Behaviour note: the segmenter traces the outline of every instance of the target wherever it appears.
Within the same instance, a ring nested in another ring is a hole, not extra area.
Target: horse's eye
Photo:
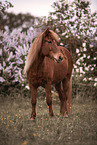
[[[52,41],[48,41],[48,43],[52,43]]]

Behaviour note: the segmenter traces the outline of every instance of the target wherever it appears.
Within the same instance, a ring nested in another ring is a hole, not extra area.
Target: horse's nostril
[[[59,59],[61,59],[61,56],[59,56]]]
[[[60,55],[59,58],[59,60],[62,60],[63,59]]]

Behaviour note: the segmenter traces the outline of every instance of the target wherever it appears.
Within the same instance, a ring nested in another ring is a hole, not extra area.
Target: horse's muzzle
[[[63,61],[63,57],[59,56],[59,58],[58,59],[54,58],[57,63],[59,63]]]
[[[57,63],[59,63],[63,61],[63,57],[60,55],[56,57],[52,56],[48,56],[48,57]]]

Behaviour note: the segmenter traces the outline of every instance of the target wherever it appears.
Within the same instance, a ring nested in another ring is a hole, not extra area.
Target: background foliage
[[[81,74],[85,74],[86,79],[89,79],[91,76],[91,80],[93,80],[96,75],[97,77],[97,57],[96,59],[97,53],[97,14],[96,12],[92,14],[89,5],[89,1],[75,1],[71,4],[69,4],[65,1],[63,0],[59,0],[53,4],[54,12],[51,12],[49,18],[47,22],[47,25],[51,25],[52,29],[55,29],[58,34],[59,34],[61,43],[59,44],[63,46],[64,46],[70,50],[72,52],[74,64],[74,70],[76,73],[77,71],[79,75],[82,76]]]
[[[86,96],[96,98],[97,96],[96,92],[97,86],[97,12],[93,13],[91,13],[89,1],[77,0],[70,4],[66,2],[68,1],[63,0],[59,0],[55,2],[54,1],[53,7],[54,11],[49,13],[49,17],[47,19],[46,17],[42,18],[32,16],[29,14],[18,14],[18,15],[10,13],[7,12],[7,8],[12,7],[14,6],[11,3],[6,1],[5,3],[0,2],[0,85],[6,85],[8,86],[19,83],[19,85],[24,86],[26,85],[25,78],[23,75],[23,70],[27,54],[28,54],[29,49],[32,44],[35,37],[41,32],[45,30],[48,26],[58,34],[60,38],[60,43],[57,45],[61,45],[67,48],[72,54],[74,63],[73,76],[73,96],[77,96],[79,95],[84,97]]]

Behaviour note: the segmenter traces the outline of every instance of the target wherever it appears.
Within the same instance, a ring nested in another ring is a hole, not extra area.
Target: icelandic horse
[[[40,86],[44,87],[46,92],[46,101],[49,108],[49,112],[50,116],[54,116],[52,104],[51,91],[51,86],[52,84],[56,86],[55,87],[59,95],[60,101],[60,112],[64,117],[68,117],[68,112],[70,112],[71,108],[72,87],[72,77],[71,77],[73,66],[73,62],[72,57],[70,53],[66,48],[59,46],[57,46],[57,43],[59,39],[57,34],[53,31],[48,29],[46,30],[40,34],[38,36],[34,41],[27,57],[26,64],[25,62],[24,72],[27,76],[28,81],[31,92],[31,101],[32,107],[31,120],[34,120],[36,116],[36,112],[37,92],[37,88]]]

